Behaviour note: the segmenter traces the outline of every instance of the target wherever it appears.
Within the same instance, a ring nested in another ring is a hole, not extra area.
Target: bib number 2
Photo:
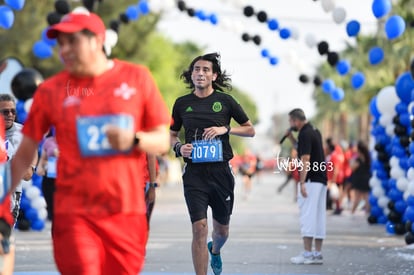
[[[118,154],[121,152],[112,148],[105,133],[107,129],[108,125],[114,125],[124,129],[133,129],[133,118],[128,115],[104,115],[102,116],[90,116],[82,117],[78,118],[77,123],[77,132],[80,149],[82,156],[88,157],[89,156],[101,156]]]

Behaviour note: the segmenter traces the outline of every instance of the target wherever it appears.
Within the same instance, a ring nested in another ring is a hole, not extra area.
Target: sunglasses
[[[1,111],[0,109],[0,113],[5,116],[7,116],[10,112],[12,115],[16,115],[16,110],[14,109],[2,109]]]

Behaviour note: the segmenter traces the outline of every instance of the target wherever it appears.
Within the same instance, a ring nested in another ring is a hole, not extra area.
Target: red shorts
[[[143,267],[145,255],[145,247],[147,239],[147,226],[146,215],[119,214],[106,217],[94,217],[88,216],[55,214],[53,224],[53,235],[54,256],[57,267],[62,275],[71,275],[75,274],[80,275],[111,275],[115,274],[120,275],[137,275]]]

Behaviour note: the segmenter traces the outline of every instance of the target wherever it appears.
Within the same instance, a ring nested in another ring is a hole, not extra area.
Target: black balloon
[[[177,6],[180,11],[185,11],[186,9],[186,3],[183,1],[181,0],[177,2]]]
[[[193,8],[189,8],[187,9],[187,13],[190,17],[194,17],[195,15],[195,10]]]
[[[395,202],[393,201],[389,201],[387,205],[387,207],[391,210],[395,210]]]
[[[319,76],[315,76],[313,80],[314,85],[316,86],[320,86],[322,82],[321,78]]]
[[[117,20],[112,20],[111,22],[110,20],[109,27],[109,28],[116,32],[117,34],[119,30],[119,21]]]
[[[309,79],[307,75],[301,74],[299,77],[299,81],[303,83],[308,83]]]
[[[257,15],[257,17],[258,21],[262,23],[267,22],[267,16],[266,12],[262,11],[260,11]]]
[[[242,36],[242,40],[246,42],[248,42],[251,38],[249,34],[245,33],[243,33]]]
[[[395,125],[394,129],[394,133],[399,137],[405,135],[406,135],[406,131],[407,131],[405,127],[401,125],[397,125],[399,124]]]
[[[37,70],[30,68],[25,68],[14,76],[11,82],[11,88],[14,95],[18,100],[22,100],[24,101],[31,98],[35,92],[39,84],[43,82],[43,78],[41,74]]]
[[[261,43],[261,37],[259,35],[255,35],[252,39],[253,41],[256,45],[260,45]]]
[[[367,220],[369,224],[376,224],[377,222],[377,217],[376,217],[372,215],[370,215]]]
[[[249,17],[253,15],[254,14],[254,10],[252,6],[246,6],[243,11],[243,12],[246,17]]]
[[[336,65],[339,61],[339,57],[338,53],[334,52],[328,52],[327,56],[327,60],[329,64],[333,67],[336,66]]]
[[[69,3],[65,0],[57,0],[54,5],[55,7],[56,12],[63,15],[69,13],[70,9],[70,7]]]
[[[388,162],[389,158],[388,154],[385,152],[378,152],[377,157],[378,160],[382,162]]]
[[[409,219],[407,222],[406,220],[405,227],[405,228],[407,232],[411,232],[412,230],[411,226],[412,228],[412,223]]]
[[[49,25],[53,25],[59,23],[62,17],[62,15],[57,12],[50,12],[49,14],[48,12],[47,18],[46,18]]]
[[[393,122],[394,124],[398,124],[401,125],[400,122],[400,116],[399,115],[395,115],[393,118]]]
[[[413,79],[414,77],[414,58],[411,62],[410,67],[410,72]]]
[[[400,137],[400,140],[399,140],[402,147],[408,147],[410,143],[410,139],[409,136],[405,135],[404,135]]]
[[[398,235],[402,235],[406,233],[405,227],[403,223],[399,222],[397,222],[396,224],[395,222],[394,229],[395,233]]]
[[[87,9],[92,12],[94,9],[94,2],[96,1],[92,0],[82,0],[83,6]]]
[[[376,146],[374,147],[376,151],[380,152],[384,152],[385,148],[382,144],[378,143],[374,145]]]
[[[125,24],[128,24],[129,22],[129,18],[125,13],[121,13],[119,16],[120,21]]]
[[[414,242],[414,234],[411,232],[409,232],[405,234],[405,241],[407,245],[413,244]]]
[[[324,55],[324,54],[328,53],[329,49],[329,46],[327,42],[326,41],[322,41],[318,43],[317,48],[318,46],[318,51],[320,55]]]
[[[395,211],[394,210],[390,211],[390,212],[387,217],[388,217],[388,220],[395,224],[400,223],[401,219],[401,215]]]

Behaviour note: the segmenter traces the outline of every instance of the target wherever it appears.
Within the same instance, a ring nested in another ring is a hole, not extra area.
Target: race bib
[[[134,122],[132,116],[128,115],[104,115],[100,116],[87,116],[81,117],[77,119],[77,135],[80,149],[82,156],[86,157],[95,156],[103,156],[124,153],[118,150],[113,149],[110,145],[105,133],[108,125],[114,125],[124,129],[133,129]]]
[[[6,163],[0,164],[0,203],[2,203],[5,198],[8,194],[9,189],[10,191],[11,185],[11,177],[10,162],[8,162]]]
[[[219,162],[223,161],[222,142],[221,140],[199,140],[201,141],[196,141],[192,142],[193,147],[192,156],[192,162],[194,163],[213,162]]]
[[[55,157],[48,157],[47,164],[47,172],[46,174],[48,178],[56,178],[57,174],[57,158]]]

